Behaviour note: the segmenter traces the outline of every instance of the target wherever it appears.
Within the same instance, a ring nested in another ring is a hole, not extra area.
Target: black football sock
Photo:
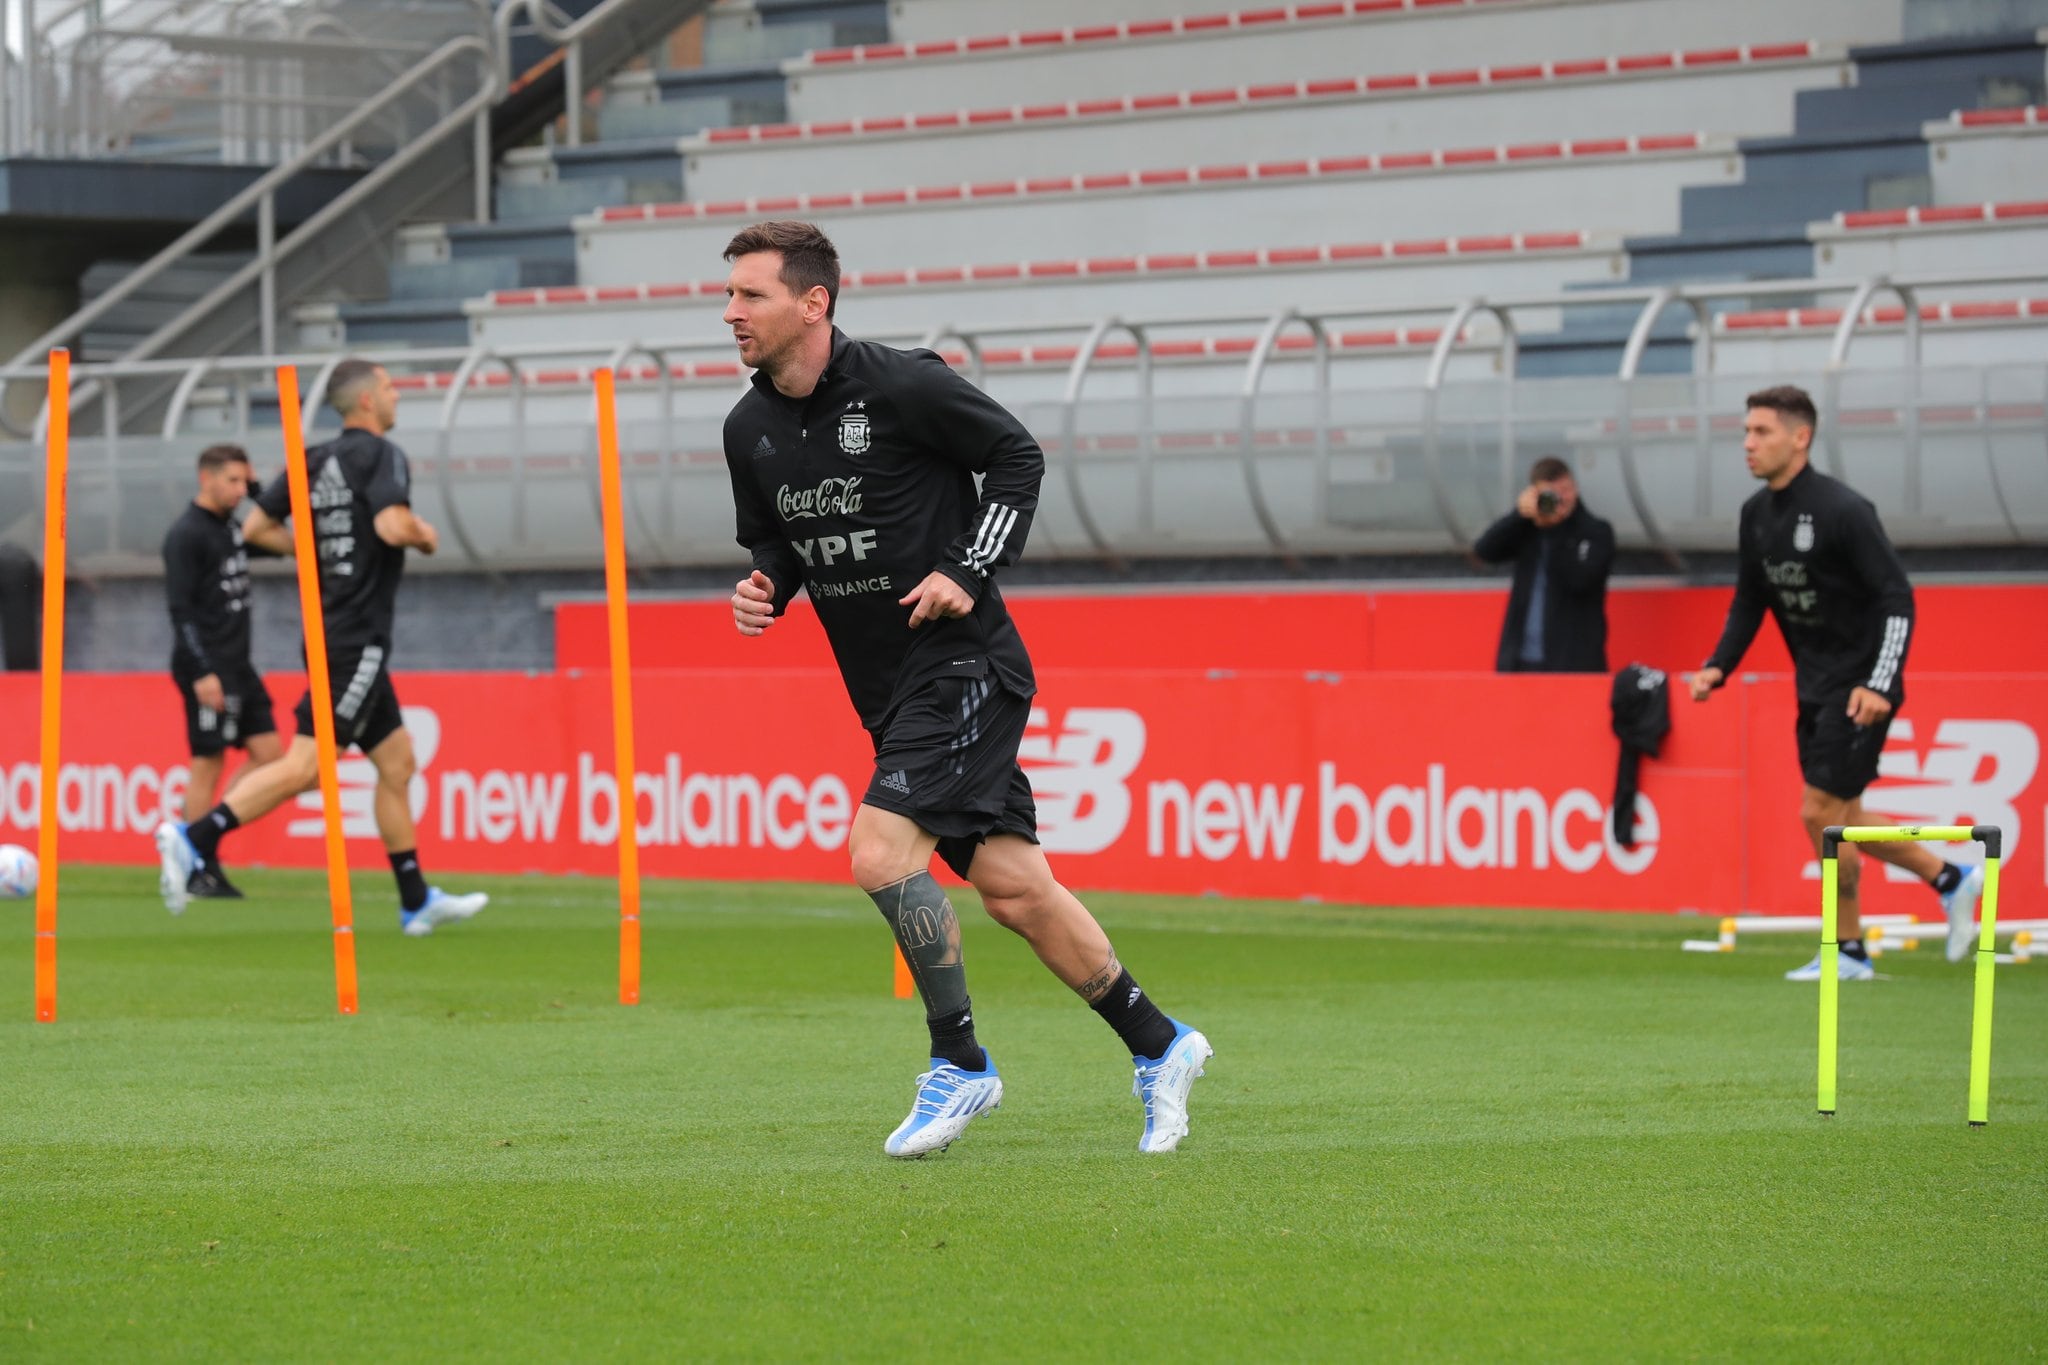
[[[1859,937],[1854,939],[1844,940],[1839,945],[1840,952],[1848,956],[1863,961],[1868,961],[1868,956],[1863,939]]]
[[[944,891],[927,871],[921,871],[869,894],[890,925],[925,1005],[932,1046],[931,1056],[972,1072],[986,1070],[987,1060],[974,1035],[957,917]]]
[[[415,849],[402,852],[392,852],[387,855],[396,880],[403,909],[408,912],[416,911],[426,903],[428,891]]]
[[[1155,1005],[1125,969],[1099,999],[1091,1003],[1091,1007],[1116,1031],[1134,1056],[1156,1062],[1172,1044],[1175,1033],[1174,1025]]]
[[[1940,871],[1932,881],[1932,889],[1939,895],[1948,895],[1963,881],[1963,871],[1958,865],[1944,862]]]
[[[240,820],[224,801],[187,827],[187,837],[204,863],[214,863],[217,846],[224,835],[239,827]]]
[[[968,1071],[978,1072],[987,1069],[987,1053],[977,1044],[973,1026],[970,1001],[952,1014],[927,1019],[931,1042],[931,1055]]]

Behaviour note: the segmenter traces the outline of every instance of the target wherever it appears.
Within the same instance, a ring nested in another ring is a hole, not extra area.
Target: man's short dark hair
[[[822,230],[810,223],[792,220],[769,220],[745,228],[732,238],[723,254],[727,262],[756,252],[773,251],[781,253],[782,263],[778,279],[799,297],[815,287],[825,287],[828,297],[827,320],[834,316],[841,275],[839,258],[835,246]]]
[[[1572,477],[1570,468],[1561,458],[1554,456],[1545,456],[1534,462],[1529,471],[1529,484],[1545,483]]]
[[[1800,424],[1812,429],[1817,429],[1817,410],[1811,396],[1802,388],[1792,385],[1776,385],[1749,394],[1746,400],[1746,408],[1767,408],[1775,411],[1789,424]]]
[[[345,418],[352,415],[363,385],[372,379],[381,367],[375,362],[358,358],[350,358],[339,362],[331,373],[326,387],[325,398],[326,404]]]
[[[250,464],[250,457],[242,446],[231,444],[218,444],[205,448],[197,457],[197,469],[202,472],[216,470],[238,463],[246,466]]]

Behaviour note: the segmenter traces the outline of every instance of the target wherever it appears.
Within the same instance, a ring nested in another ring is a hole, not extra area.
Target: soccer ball
[[[32,896],[36,890],[38,879],[38,863],[36,857],[25,848],[10,844],[0,846],[0,898],[22,899]]]

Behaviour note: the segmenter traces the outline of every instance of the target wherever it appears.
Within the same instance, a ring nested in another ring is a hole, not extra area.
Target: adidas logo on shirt
[[[882,788],[896,792],[905,796],[911,795],[905,772],[899,770],[882,777],[878,784]]]
[[[778,452],[766,436],[762,436],[759,440],[751,453],[753,458],[759,459],[773,456]]]

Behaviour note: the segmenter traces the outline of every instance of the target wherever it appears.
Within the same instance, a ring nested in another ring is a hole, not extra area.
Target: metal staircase
[[[155,0],[110,5],[81,0],[40,25],[27,55],[0,75],[0,146],[16,157],[95,156],[113,162],[256,159],[270,168],[148,260],[128,271],[0,368],[0,389],[36,377],[49,350],[60,346],[124,363],[277,349],[279,320],[295,305],[322,297],[381,294],[398,228],[413,221],[488,220],[495,154],[697,13],[710,0],[603,0],[572,21],[545,0],[510,0],[493,10],[486,0],[342,0],[192,6]],[[160,418],[174,381],[125,380],[119,394],[85,375],[74,393],[74,422],[83,430],[149,430]],[[287,231],[279,229],[279,195],[303,175],[322,167],[349,167],[358,177]],[[208,264],[240,251],[247,257],[180,307],[164,306]],[[514,48],[539,38],[545,55],[522,71],[512,70]]]

